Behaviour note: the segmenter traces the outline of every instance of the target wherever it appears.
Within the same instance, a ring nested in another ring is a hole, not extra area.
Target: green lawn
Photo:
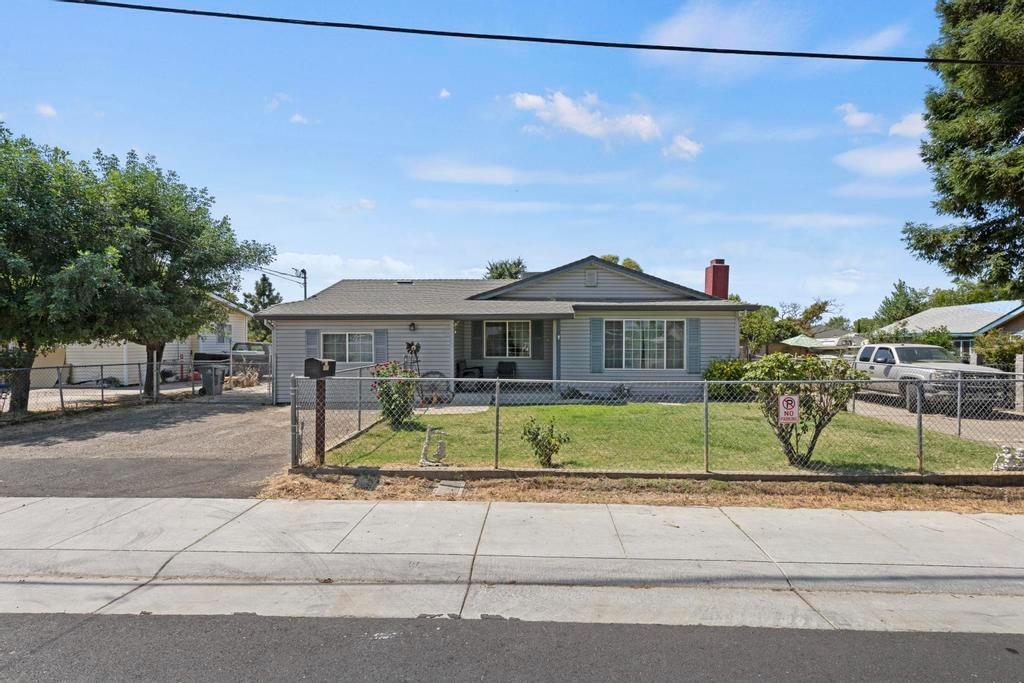
[[[522,427],[532,415],[544,423],[553,418],[558,428],[572,438],[555,457],[556,465],[567,468],[703,471],[702,405],[698,403],[669,405],[635,403],[615,406],[587,405],[510,406],[501,408],[500,463],[503,467],[536,467],[530,446],[521,439]],[[383,422],[327,454],[327,463],[356,466],[416,465],[427,425],[445,431],[449,464],[457,466],[492,466],[494,461],[494,408],[459,414],[432,413],[420,416],[409,429],[395,430]],[[845,469],[856,471],[917,471],[916,431],[912,428],[845,412],[838,415],[822,435],[814,453],[812,468]],[[710,410],[710,462],[712,471],[777,471],[790,469],[767,422],[753,404],[712,404]],[[925,432],[925,468],[930,471],[988,470],[995,454],[993,447],[941,434]]]

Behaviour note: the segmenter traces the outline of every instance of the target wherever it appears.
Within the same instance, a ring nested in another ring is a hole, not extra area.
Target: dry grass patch
[[[1024,513],[1024,488],[969,486],[944,486],[913,484],[850,484],[826,482],[727,482],[712,480],[673,480],[540,477],[517,479],[468,480],[461,500],[571,503],[612,503],[658,505],[748,506],[756,507],[853,509],[858,510],[929,510],[965,512]],[[437,483],[418,478],[382,476],[378,479],[363,480],[357,487],[355,477],[348,475],[323,475],[318,477],[294,474],[283,474],[268,480],[260,494],[263,498],[382,500],[437,500],[433,493]]]

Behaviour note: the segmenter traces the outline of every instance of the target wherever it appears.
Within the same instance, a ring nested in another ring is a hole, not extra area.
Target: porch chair
[[[517,364],[513,361],[498,361],[496,369],[496,377],[499,379],[515,379],[518,377]]]
[[[458,360],[455,364],[455,376],[458,378],[466,377],[475,378],[483,378],[483,374],[484,368],[481,366],[468,366],[464,360]]]

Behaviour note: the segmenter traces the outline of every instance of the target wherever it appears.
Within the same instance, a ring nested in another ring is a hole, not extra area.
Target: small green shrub
[[[374,382],[371,386],[380,405],[383,416],[394,429],[402,428],[408,425],[412,420],[416,382],[411,380],[417,377],[415,372],[405,368],[395,360],[377,364],[372,371],[373,376],[381,380]]]
[[[855,369],[843,359],[828,359],[818,356],[795,356],[783,353],[773,353],[749,364],[743,379],[767,382],[747,385],[754,394],[763,414],[772,428],[790,465],[796,467],[806,467],[810,462],[816,444],[821,434],[835,416],[844,409],[856,390],[855,382],[814,383],[815,380],[851,380],[866,379],[868,375]],[[796,395],[799,402],[799,422],[795,424],[781,424],[779,414],[779,397],[783,395]],[[802,444],[800,437],[808,432],[809,436]]]
[[[736,358],[734,359],[723,359],[713,360],[708,366],[704,373],[704,379],[710,382],[719,381],[735,381],[742,380],[750,361]],[[708,388],[709,399],[718,401],[741,400],[749,399],[749,394],[742,385],[722,385],[710,384]]]
[[[528,442],[532,448],[540,466],[547,468],[552,467],[552,459],[558,452],[562,445],[569,442],[570,438],[567,434],[557,431],[553,420],[546,425],[539,424],[533,416],[523,428],[522,439]]]

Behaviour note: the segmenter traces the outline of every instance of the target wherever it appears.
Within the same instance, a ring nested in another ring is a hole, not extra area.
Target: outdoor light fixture
[[[414,322],[410,322],[408,326],[408,329],[413,332],[416,330],[416,323]]]

